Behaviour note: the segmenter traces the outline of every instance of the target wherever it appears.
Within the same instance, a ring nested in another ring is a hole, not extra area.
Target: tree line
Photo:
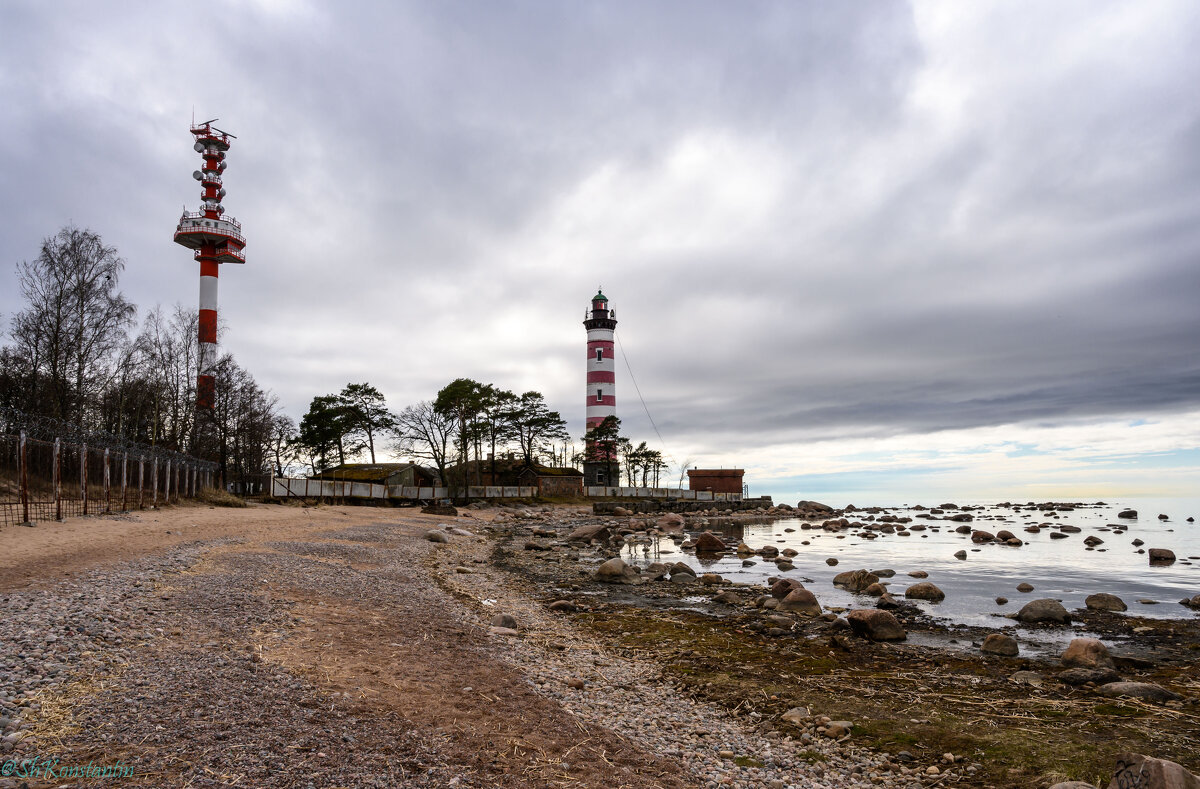
[[[124,258],[92,230],[68,226],[42,241],[38,256],[15,266],[23,307],[9,319],[6,341],[0,348],[0,405],[70,423],[84,433],[103,432],[123,440],[177,451],[219,463],[222,483],[255,477],[269,471],[295,429],[273,394],[265,390],[226,352],[215,365],[216,397],[212,411],[197,411],[195,404],[198,360],[197,311],[177,305],[167,312],[157,305],[138,322],[138,308],[120,290],[120,278],[126,268]]]
[[[560,413],[549,408],[542,394],[533,390],[521,394],[462,377],[444,386],[433,399],[410,405],[394,413],[388,409],[384,396],[370,383],[350,383],[339,393],[314,397],[307,412],[301,420],[292,446],[295,456],[314,473],[367,455],[373,464],[381,441],[393,452],[434,466],[442,480],[451,480],[451,466],[460,475],[459,484],[480,484],[485,466],[484,457],[491,458],[489,472],[496,473],[496,459],[505,452],[515,451],[527,465],[545,459],[552,465],[565,465],[571,461],[567,446],[570,437]]]
[[[612,467],[608,478],[615,479],[620,468],[629,484],[658,487],[661,474],[669,468],[661,452],[620,435],[620,420],[612,416],[582,437],[582,447],[574,443],[560,412],[550,409],[540,391],[520,393],[461,377],[447,384],[431,399],[409,405],[393,413],[381,392],[369,383],[350,383],[339,393],[314,397],[290,444],[288,461],[303,464],[311,474],[366,457],[376,463],[376,449],[383,444],[393,453],[433,466],[442,480],[453,486],[482,485],[485,472],[494,480],[500,456],[511,453],[523,463],[578,468],[585,462],[604,462]]]

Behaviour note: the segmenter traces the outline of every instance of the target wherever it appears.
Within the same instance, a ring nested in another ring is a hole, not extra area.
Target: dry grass
[[[114,676],[103,678],[89,675],[69,683],[57,690],[48,692],[41,690],[31,694],[31,698],[40,705],[40,709],[32,716],[30,734],[35,736],[39,742],[61,745],[64,739],[78,732],[80,726],[75,722],[74,710],[85,705],[114,680]]]
[[[204,488],[199,491],[197,498],[201,502],[213,506],[236,508],[245,508],[248,506],[245,500],[218,488]]]

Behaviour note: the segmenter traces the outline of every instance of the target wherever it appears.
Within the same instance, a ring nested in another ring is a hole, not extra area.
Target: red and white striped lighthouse
[[[585,312],[584,324],[587,330],[587,349],[586,426],[590,430],[601,423],[606,417],[616,415],[615,357],[614,344],[614,334],[617,323],[614,311],[609,309],[607,297],[600,291],[593,297],[590,310]]]
[[[584,324],[587,330],[586,425],[588,432],[598,426],[608,417],[616,417],[615,353],[614,341],[617,322],[613,311],[609,309],[608,300],[600,290],[592,299],[590,309],[585,312]],[[619,484],[619,470],[614,452],[589,443],[584,468],[585,486],[610,486]]]
[[[216,119],[191,127],[195,140],[194,148],[203,158],[203,168],[192,175],[202,186],[202,209],[196,212],[184,211],[174,236],[175,242],[195,251],[194,257],[200,264],[199,326],[198,332],[199,350],[196,403],[198,409],[213,409],[215,385],[214,370],[217,359],[217,287],[219,264],[224,263],[244,263],[245,239],[241,232],[241,224],[231,217],[225,217],[221,199],[227,194],[223,187],[222,174],[226,168],[226,152],[235,136],[211,126]]]

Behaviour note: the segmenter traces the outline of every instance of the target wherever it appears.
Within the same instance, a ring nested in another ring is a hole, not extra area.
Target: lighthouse
[[[215,385],[214,375],[217,358],[217,288],[219,265],[223,263],[244,263],[245,240],[238,221],[225,215],[221,201],[225,195],[222,176],[226,168],[226,153],[234,136],[212,126],[213,120],[191,127],[195,149],[203,159],[203,167],[192,174],[202,187],[200,211],[188,212],[185,208],[174,235],[174,242],[194,250],[194,259],[200,263],[200,279],[198,329],[198,367],[196,405],[198,410],[210,410],[214,407]]]
[[[614,311],[609,308],[607,297],[600,291],[592,298],[590,309],[586,311],[583,323],[587,330],[586,401],[586,423],[588,431],[593,429],[607,417],[616,415],[615,359],[614,334],[617,323]],[[616,458],[608,458],[584,463],[585,486],[618,485]]]

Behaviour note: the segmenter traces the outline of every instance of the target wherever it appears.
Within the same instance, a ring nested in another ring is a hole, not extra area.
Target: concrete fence
[[[742,501],[742,493],[715,493],[711,491],[697,491],[684,489],[589,486],[585,489],[587,497],[596,498],[638,498],[671,499],[703,501]]]
[[[407,500],[428,500],[443,499],[449,497],[449,489],[445,487],[388,486],[376,484],[346,481],[299,478],[277,478],[272,481],[272,496],[280,498],[353,498]],[[480,499],[497,498],[533,498],[539,493],[536,487],[469,486],[465,494],[470,498]]]
[[[280,498],[346,498],[412,500],[427,500],[444,499],[450,495],[447,487],[424,487],[392,486],[348,481],[277,477],[272,480],[272,496]],[[667,500],[737,502],[743,498],[741,493],[716,493],[709,491],[695,491],[686,489],[589,486],[583,489],[589,498],[641,498]],[[531,498],[538,496],[538,488],[521,486],[467,486],[466,497],[473,499]]]

